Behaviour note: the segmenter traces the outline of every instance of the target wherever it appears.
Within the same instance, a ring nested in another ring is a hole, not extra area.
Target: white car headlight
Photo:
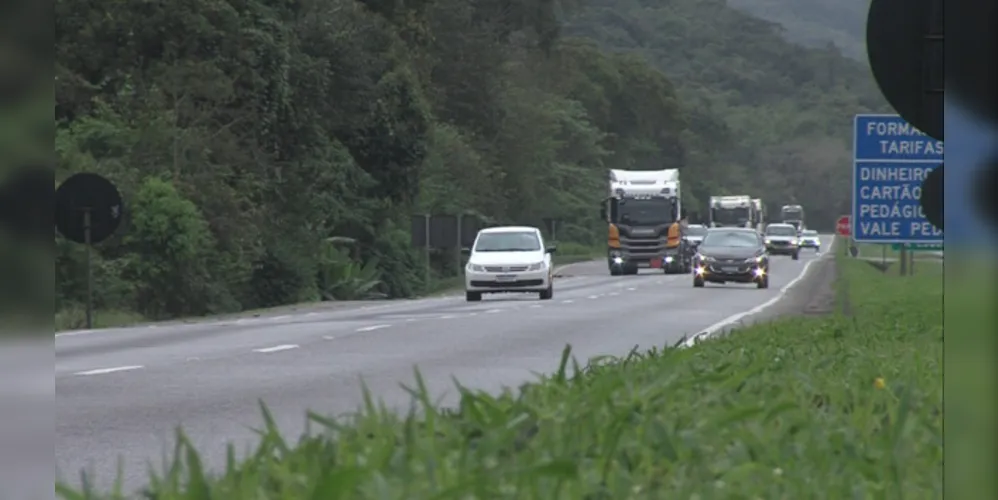
[[[770,239],[766,239],[765,242],[765,244],[770,245],[768,244],[772,244],[772,240]]]
[[[544,268],[544,264],[546,264],[542,261],[537,263],[532,264],[528,267],[528,271],[536,271],[541,270]]]
[[[623,263],[623,259],[619,256],[614,256],[613,259],[612,258],[614,264],[621,264]]]
[[[798,239],[794,238],[790,240],[790,243],[793,245],[797,245],[798,243]]]
[[[467,270],[471,272],[485,272],[485,270],[484,266],[469,263],[467,266]]]

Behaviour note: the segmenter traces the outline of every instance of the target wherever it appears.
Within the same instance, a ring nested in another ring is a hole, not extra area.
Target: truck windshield
[[[748,207],[735,207],[731,208],[716,208],[712,209],[712,221],[718,224],[725,225],[742,225],[749,221],[750,211]]]
[[[671,200],[663,198],[651,198],[649,199],[625,199],[620,201],[618,208],[620,222],[629,225],[660,225],[669,223],[674,221],[672,215],[673,209]]]
[[[531,232],[492,232],[490,233],[480,233],[474,249],[475,252],[499,252],[528,251],[536,251],[540,250],[540,243],[537,235]]]
[[[786,210],[786,209],[782,211],[782,220],[802,220],[803,216],[803,212],[799,210]]]

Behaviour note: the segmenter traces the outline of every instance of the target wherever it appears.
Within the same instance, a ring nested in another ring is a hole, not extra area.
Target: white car
[[[533,227],[513,226],[487,228],[479,231],[472,247],[465,270],[466,301],[480,301],[483,293],[538,293],[541,300],[550,300],[553,296],[553,269],[551,256],[555,251],[555,247],[546,247],[540,230]]]
[[[799,240],[800,246],[802,248],[812,248],[816,250],[816,252],[820,253],[820,237],[817,231],[805,229],[801,232]]]

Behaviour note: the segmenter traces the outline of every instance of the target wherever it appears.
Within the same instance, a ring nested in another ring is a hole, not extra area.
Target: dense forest
[[[840,48],[844,55],[866,63],[865,36],[865,29],[870,0],[730,0],[729,4],[733,7],[758,17],[778,23],[783,26],[787,39],[807,46],[822,47],[831,42]]]
[[[850,117],[885,106],[863,66],[842,56],[836,48],[806,49],[783,41],[778,26],[735,11],[719,0],[584,0],[562,3],[551,0],[306,0],[275,2],[248,0],[181,0],[165,3],[56,0],[56,145],[59,180],[79,171],[96,171],[115,181],[126,200],[126,224],[94,253],[95,299],[98,310],[134,312],[153,319],[234,311],[308,300],[414,296],[431,286],[421,272],[422,255],[410,246],[409,218],[412,213],[472,211],[500,223],[540,224],[544,216],[560,219],[559,244],[600,249],[606,231],[596,218],[608,168],[681,168],[687,204],[701,206],[709,194],[753,194],[773,205],[802,201],[815,226],[848,210]],[[85,294],[82,248],[61,240],[57,242],[57,312],[77,309]],[[441,255],[432,281],[443,278],[452,256]]]

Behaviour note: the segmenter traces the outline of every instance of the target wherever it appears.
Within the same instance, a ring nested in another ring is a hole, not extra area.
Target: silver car
[[[774,223],[767,226],[764,233],[765,244],[767,252],[772,255],[790,255],[793,260],[798,260],[800,249],[797,230],[793,225],[784,223]]]

